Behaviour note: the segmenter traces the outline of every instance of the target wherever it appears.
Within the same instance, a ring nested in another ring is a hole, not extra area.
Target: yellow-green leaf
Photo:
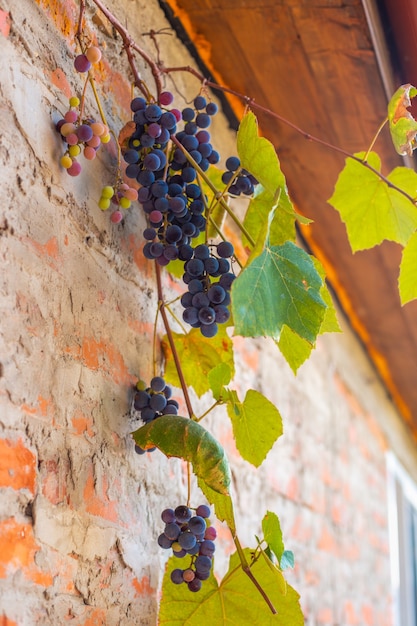
[[[187,334],[172,333],[187,386],[193,387],[199,397],[210,390],[208,373],[220,363],[225,363],[229,366],[232,378],[234,374],[233,344],[226,331],[225,325],[219,325],[218,334],[212,338],[205,338],[198,329],[193,329]],[[177,387],[181,386],[170,347],[166,337],[163,338],[163,347],[166,359],[165,379],[169,383]]]
[[[299,602],[299,594],[289,585],[282,585],[283,574],[275,568],[271,569],[262,557],[252,565],[251,571],[273,604],[277,612],[273,614],[258,590],[242,569],[237,553],[234,553],[230,559],[229,570],[219,584],[212,573],[209,579],[203,582],[201,590],[197,593],[191,593],[184,583],[175,586],[170,579],[172,569],[184,567],[184,559],[170,558],[167,564],[163,583],[158,626],[200,626],[204,625],[227,626],[304,626],[304,619]],[[245,549],[244,554],[249,562],[251,554],[249,549]],[[286,594],[281,592],[285,586]]]
[[[248,390],[242,403],[235,392],[229,393],[227,401],[227,411],[232,423],[233,431],[237,449],[243,458],[258,468],[277,439],[282,435],[283,431],[282,419],[278,410],[264,395],[255,390]]]
[[[349,241],[353,252],[364,249],[371,248],[385,240],[391,240],[405,245],[408,240],[417,227],[417,211],[415,205],[405,196],[396,189],[388,185],[377,174],[354,159],[348,158],[344,169],[340,174],[333,195],[328,201],[339,213],[346,226]],[[413,170],[403,167],[397,167],[387,177],[389,181],[403,190],[413,198],[417,195],[417,175]],[[380,171],[380,157],[373,152],[368,155],[368,162],[375,170]],[[358,153],[356,156],[362,159],[365,153]]]
[[[417,298],[417,231],[411,237],[403,251],[400,268],[399,281],[399,289],[402,305],[403,305]]]

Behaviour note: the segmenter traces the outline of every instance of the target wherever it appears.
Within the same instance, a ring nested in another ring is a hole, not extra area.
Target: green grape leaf
[[[251,571],[278,612],[273,614],[258,590],[242,569],[236,552],[230,558],[229,569],[219,585],[213,574],[203,584],[199,593],[191,593],[185,584],[175,585],[170,580],[171,570],[184,567],[183,560],[172,556],[167,563],[163,583],[158,626],[201,626],[205,624],[212,624],[216,626],[241,626],[246,623],[256,626],[304,626],[304,619],[299,602],[299,594],[289,585],[285,585],[286,593],[282,593],[282,573],[275,568],[271,569],[264,559],[259,559],[251,567]],[[250,549],[244,549],[245,556],[250,562]]]
[[[233,535],[236,535],[236,527],[234,515],[233,503],[231,497],[220,493],[210,488],[204,480],[198,479],[198,485],[210,504],[214,505],[215,510],[215,514],[218,520],[227,524]]]
[[[313,257],[313,261],[316,269],[323,281],[320,291],[320,295],[327,306],[322,324],[320,330],[320,334],[323,334],[327,332],[342,332],[338,321],[336,311],[331,294],[325,280],[326,278],[326,272],[321,262],[317,258]]]
[[[280,524],[278,516],[274,513],[268,510],[267,512],[262,520],[262,528],[264,539],[279,562],[284,552],[284,546]]]
[[[315,346],[310,343],[292,330],[288,326],[284,325],[278,342],[276,342],[279,349],[293,371],[295,375],[299,368],[309,357]],[[323,284],[320,290],[320,295],[327,306],[319,334],[323,334],[327,332],[341,332],[332,298],[325,282],[325,271],[318,259],[313,258],[314,265],[323,280]]]
[[[230,366],[226,363],[220,363],[215,367],[209,371],[208,376],[208,380],[210,388],[213,394],[214,399],[217,400],[221,399],[224,392],[223,388],[229,384],[231,379],[231,371]]]
[[[411,237],[404,249],[400,266],[399,281],[399,291],[402,305],[403,305],[417,298],[417,277],[416,273],[417,265],[417,231]]]
[[[284,324],[313,345],[324,319],[326,305],[319,293],[323,282],[310,256],[303,250],[290,241],[283,245],[267,247],[258,257],[251,258],[232,285],[232,309],[236,334],[250,337],[269,336],[278,340]]]
[[[231,478],[229,465],[223,449],[216,439],[198,423],[190,419],[179,416],[163,415],[146,424],[133,433],[134,440],[141,447],[145,449],[155,447],[159,448],[167,457],[177,457],[192,463],[194,473],[209,487],[215,491],[227,496]]]
[[[249,390],[246,394],[243,402],[239,401],[236,392],[232,391],[227,399],[227,411],[232,423],[233,430],[236,446],[242,458],[257,467],[261,464],[277,439],[282,435],[283,431],[282,419],[278,410],[268,399],[259,392],[254,390]]]
[[[248,112],[241,121],[237,135],[237,150],[242,166],[255,176],[263,189],[250,203],[244,220],[244,224],[254,240],[257,240],[263,223],[278,200],[277,208],[271,228],[270,240],[272,245],[279,245],[288,240],[295,240],[295,219],[296,215],[288,193],[285,177],[281,169],[279,160],[274,147],[267,139],[258,135],[258,126],[256,117],[252,112]]]
[[[283,570],[290,568],[293,568],[294,566],[295,561],[293,552],[290,550],[284,550],[284,551],[280,560],[280,568]]]
[[[309,358],[314,346],[305,339],[301,337],[286,325],[283,325],[279,339],[276,343],[280,351],[288,363],[295,375],[302,363],[304,363]]]
[[[260,193],[253,198],[250,202],[245,215],[243,225],[252,237],[256,242],[262,230],[262,226],[268,218],[269,213],[276,203],[275,197],[268,191],[264,189]],[[270,232],[269,237],[271,245],[279,245],[284,243],[288,240],[295,241],[295,212],[291,213],[285,210],[279,210],[275,211],[274,218],[270,226]],[[246,238],[243,235],[242,240],[248,245]],[[281,195],[278,201],[278,210],[280,206]]]
[[[416,146],[417,123],[408,109],[411,104],[411,99],[417,95],[417,89],[410,84],[406,84],[399,87],[392,97],[388,105],[388,114],[389,126],[393,143],[396,150],[400,155],[411,155]]]
[[[193,329],[186,334],[173,333],[173,337],[181,365],[186,384],[194,389],[197,395],[201,396],[211,389],[208,377],[209,372],[220,363],[225,363],[229,366],[232,378],[235,371],[234,367],[233,344],[226,331],[225,325],[219,325],[219,330],[216,336],[212,338],[205,338],[198,329]],[[177,387],[181,386],[168,340],[164,336],[162,344],[166,360],[165,380],[170,384]]]
[[[374,247],[384,240],[391,240],[405,245],[411,235],[417,227],[417,213],[415,205],[406,197],[396,189],[388,186],[377,174],[355,160],[348,158],[345,166],[338,178],[333,195],[328,201],[339,213],[346,226],[348,238],[353,252]],[[397,167],[387,176],[388,180],[413,197],[416,195],[417,183],[417,175],[413,170],[403,167]],[[380,157],[372,151],[368,156],[368,162],[375,170],[380,171]],[[362,152],[354,155],[362,159],[366,154]]]

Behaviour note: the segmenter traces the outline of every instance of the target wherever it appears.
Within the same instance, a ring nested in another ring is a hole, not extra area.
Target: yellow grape
[[[103,186],[101,197],[103,198],[110,199],[113,197],[114,193],[114,188],[111,186],[105,186],[104,188]]]
[[[103,211],[108,209],[110,205],[110,199],[102,196],[99,201],[98,204],[99,208],[103,210]]]
[[[66,154],[67,155],[62,156],[60,160],[60,165],[66,169],[68,169],[72,166],[73,162],[70,156]]]
[[[125,197],[121,197],[119,201],[120,206],[124,209],[128,209],[131,205],[131,201],[127,198]]]
[[[69,154],[71,157],[75,157],[79,155],[81,151],[81,149],[79,145],[77,144],[75,145],[73,145],[69,146],[68,150]]]

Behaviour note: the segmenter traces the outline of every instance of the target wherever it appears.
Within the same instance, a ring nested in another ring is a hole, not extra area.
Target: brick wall
[[[122,224],[114,227],[96,205],[102,185],[110,183],[114,157],[110,147],[74,180],[58,164],[63,149],[53,123],[65,112],[69,95],[80,89],[80,80],[72,68],[78,5],[72,0],[0,0],[0,177],[3,201],[0,210],[1,300],[0,377],[0,624],[20,626],[70,624],[86,626],[155,625],[164,556],[156,545],[161,509],[180,502],[187,490],[182,464],[158,454],[137,457],[130,435],[129,406],[132,382],[152,375],[150,342],[156,305],[152,268],[141,256],[143,216],[133,208]],[[300,592],[307,625],[390,625],[389,565],[384,451],[393,448],[416,474],[415,455],[397,415],[347,326],[343,335],[322,337],[312,358],[295,378],[270,342],[234,340],[239,357],[237,385],[243,390],[257,387],[281,409],[286,432],[257,472],[237,456],[229,426],[222,409],[207,422],[224,444],[232,461],[239,533],[244,543],[251,543],[267,508],[279,514],[287,547],[295,552],[297,565],[287,578]],[[87,7],[87,23],[103,51],[105,57],[98,76],[108,118],[117,130],[129,117],[130,88],[118,38],[92,7]],[[157,2],[110,1],[108,5],[152,54],[152,42],[140,35],[166,26]],[[174,35],[159,36],[162,57],[173,66],[192,62]],[[233,138],[224,119],[216,122],[214,137],[224,155],[233,153]],[[199,87],[192,79],[176,74],[176,89],[190,100]],[[221,547],[218,568],[222,570],[232,545],[227,529],[218,526]]]

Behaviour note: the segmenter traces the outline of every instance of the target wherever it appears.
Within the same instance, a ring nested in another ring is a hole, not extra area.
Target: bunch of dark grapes
[[[158,545],[165,549],[172,549],[174,554],[178,558],[183,558],[190,554],[191,558],[188,567],[183,569],[177,568],[171,572],[171,581],[176,584],[186,583],[190,591],[195,592],[200,591],[203,581],[209,578],[213,563],[213,557],[215,550],[216,529],[208,525],[206,520],[210,515],[210,508],[206,505],[197,506],[194,516],[189,506],[181,505],[174,510],[169,508],[164,510],[161,515],[162,520],[165,524],[165,528],[158,538]]]
[[[135,410],[139,411],[142,419],[146,424],[163,415],[177,415],[179,407],[178,402],[172,398],[172,389],[166,384],[164,379],[158,375],[152,378],[148,387],[143,381],[139,381],[136,386],[137,390],[134,397],[133,404]],[[146,451],[136,444],[135,449],[138,454],[142,454]],[[145,450],[149,452],[154,450],[154,448]]]
[[[168,152],[168,142],[172,135],[189,153],[203,171],[207,170],[210,164],[218,163],[220,157],[210,144],[210,135],[206,129],[211,124],[211,117],[217,113],[217,105],[208,101],[202,96],[197,96],[194,100],[194,108],[188,107],[181,112],[176,109],[163,110],[173,102],[173,96],[169,91],[160,94],[158,103],[147,103],[144,98],[138,97],[132,101],[131,108],[134,113],[135,130],[129,139],[127,148],[122,155],[127,163],[126,176],[135,179],[141,186],[138,193],[138,199],[148,217],[149,225],[143,233],[147,242],[144,247],[145,258],[154,259],[161,265],[166,265],[172,260],[179,258],[179,248],[198,236],[207,227],[204,212],[205,206],[200,187],[196,182],[196,170],[188,161],[183,151],[177,146]],[[184,129],[177,132],[177,122],[184,121]]]
[[[181,298],[181,303],[184,308],[183,315],[183,320],[194,328],[199,328],[204,337],[214,337],[218,331],[218,324],[227,322],[231,316],[228,307],[230,303],[230,290],[235,276],[231,271],[229,258],[233,256],[234,252],[233,245],[225,240],[214,246],[217,254],[213,253],[208,245],[200,244],[195,249],[190,248],[190,258],[185,262],[183,280],[189,289]]]
[[[257,179],[245,169],[239,169],[241,164],[239,157],[233,156],[227,159],[225,164],[227,169],[222,176],[222,182],[227,185],[230,185],[228,190],[231,195],[238,196],[242,194],[249,196],[254,195],[255,187],[258,183]]]

